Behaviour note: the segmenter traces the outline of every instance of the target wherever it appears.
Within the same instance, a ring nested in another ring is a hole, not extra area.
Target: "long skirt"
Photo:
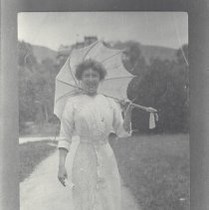
[[[95,145],[91,143],[86,143],[81,141],[78,145],[76,149],[73,161],[71,178],[74,185],[72,190],[72,194],[74,210],[121,210],[121,186],[120,177],[116,160],[115,156],[111,147],[108,143]]]

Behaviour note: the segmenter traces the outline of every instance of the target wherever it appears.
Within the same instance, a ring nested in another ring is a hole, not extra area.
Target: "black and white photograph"
[[[190,210],[190,155],[189,132],[189,95],[188,22],[188,12],[150,12],[140,11],[100,12],[20,12],[17,17],[18,37],[17,47],[19,107],[19,188],[20,210],[172,210]]]

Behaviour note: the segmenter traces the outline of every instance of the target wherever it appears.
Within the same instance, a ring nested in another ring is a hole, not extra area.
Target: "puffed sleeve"
[[[64,109],[61,121],[60,132],[58,144],[58,148],[64,148],[68,150],[69,152],[70,145],[72,141],[72,138],[75,126],[74,125],[74,105],[72,100],[68,100]]]
[[[123,126],[123,120],[124,122],[122,115],[122,110],[119,105],[119,104],[114,101],[112,101],[113,115],[113,122],[112,126],[115,133],[118,137],[126,137],[132,135],[126,131],[125,130]]]

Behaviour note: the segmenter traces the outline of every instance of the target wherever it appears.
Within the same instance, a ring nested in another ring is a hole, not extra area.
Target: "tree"
[[[36,71],[38,64],[34,55],[33,56],[32,46],[24,42],[18,42],[18,61],[19,81],[19,124],[20,132],[22,132],[24,128],[25,122],[29,121],[33,121],[35,120],[35,116],[36,110],[34,106],[35,98],[35,91],[32,80],[33,80],[33,76]]]
[[[134,102],[146,106],[150,106],[158,109],[159,121],[155,130],[157,132],[188,132],[188,107],[186,103],[187,99],[187,94],[185,90],[185,85],[187,80],[185,74],[185,68],[178,63],[169,61],[162,61],[157,59],[153,59],[150,64],[147,73],[141,78],[133,79],[130,85],[129,84],[128,97],[131,99],[136,99]],[[133,111],[133,119],[132,117],[133,128],[139,130],[137,131],[149,133],[148,124],[149,115],[135,108]]]
[[[176,55],[178,64],[182,64],[187,65],[188,63],[188,45],[186,44],[184,45],[180,48],[178,49]]]
[[[53,119],[53,108],[54,96],[55,82],[55,78],[58,72],[58,69],[54,60],[47,58],[40,63],[37,62],[35,57],[33,53],[33,49],[32,46],[24,42],[18,42],[18,59],[19,81],[19,111],[20,115],[19,116],[20,132],[24,131],[24,126],[27,121],[31,121],[38,124],[47,122]]]
[[[125,68],[131,72],[129,73],[131,73],[138,76],[143,76],[145,73],[147,69],[147,64],[145,59],[141,52],[140,45],[138,42],[133,41],[129,41],[125,43],[125,50],[123,54],[123,60]]]
[[[29,68],[27,69],[33,70],[33,67],[37,65],[38,64],[36,59],[33,53],[33,50],[31,45],[22,41],[23,42],[18,42],[18,65],[21,66]]]

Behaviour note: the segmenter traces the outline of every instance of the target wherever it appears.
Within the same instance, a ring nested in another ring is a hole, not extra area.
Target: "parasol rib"
[[[78,87],[78,84],[76,79],[71,69],[70,62],[68,62],[70,59],[70,57],[67,61],[68,65],[68,68],[74,81]]]
[[[120,51],[115,54],[103,60],[102,59],[102,63],[103,63],[112,58],[122,53]]]
[[[56,80],[62,83],[70,86],[78,88],[77,87],[77,86],[71,84],[60,80],[58,79]]]
[[[62,99],[63,98],[69,95],[69,96],[73,93],[75,92],[71,91],[67,93],[62,96],[56,100],[56,103]]]
[[[126,76],[122,77],[118,77],[110,78],[105,79],[105,81],[110,80],[120,79],[129,78],[134,78],[134,76]]]
[[[62,83],[69,86],[74,87],[72,88],[83,89],[78,87],[80,86],[73,85],[63,81],[59,80],[56,80],[59,81],[61,83]],[[69,91],[69,92],[63,95],[56,100],[56,102],[57,102],[68,95],[68,94],[73,92],[74,91]]]
[[[86,57],[92,49],[98,42],[99,44],[99,41],[98,41],[93,44],[92,45],[87,51],[85,54],[83,58],[83,62],[84,61]]]

